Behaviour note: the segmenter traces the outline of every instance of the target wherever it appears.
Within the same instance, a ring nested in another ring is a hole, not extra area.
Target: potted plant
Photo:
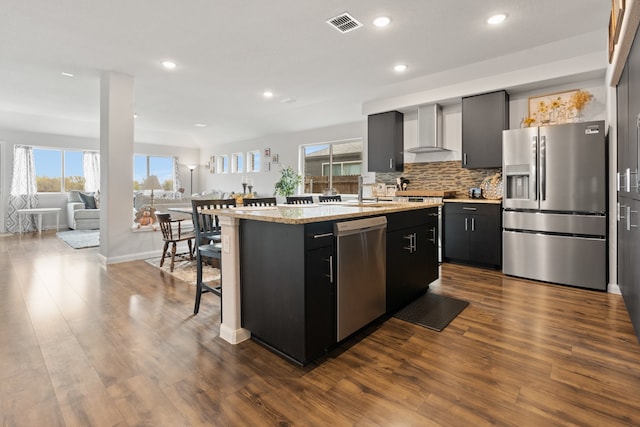
[[[294,169],[289,166],[281,169],[281,177],[279,181],[275,183],[275,188],[274,195],[287,196],[292,196],[295,192],[297,186],[302,182],[302,178]]]

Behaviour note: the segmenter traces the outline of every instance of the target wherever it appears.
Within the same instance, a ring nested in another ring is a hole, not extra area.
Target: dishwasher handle
[[[387,220],[385,216],[375,217],[356,220],[338,222],[334,224],[334,235],[338,238],[350,235],[364,233],[381,229],[386,229],[387,224]]]

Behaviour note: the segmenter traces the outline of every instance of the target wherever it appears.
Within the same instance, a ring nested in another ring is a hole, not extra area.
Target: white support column
[[[101,77],[100,98],[100,170],[102,171],[100,179],[101,202],[100,223],[100,253],[108,263],[110,258],[118,255],[118,251],[122,251],[123,243],[131,239],[130,227],[132,219],[133,162],[134,126],[134,78],[124,74],[113,72],[104,72]]]
[[[240,280],[239,219],[219,215],[219,222],[221,226],[222,252],[222,316],[223,322],[220,326],[220,337],[232,344],[237,344],[250,338],[252,334],[247,329],[243,329],[241,325],[241,303]]]

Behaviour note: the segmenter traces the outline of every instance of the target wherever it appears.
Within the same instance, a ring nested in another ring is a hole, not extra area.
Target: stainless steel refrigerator
[[[606,144],[604,121],[578,123],[508,130],[503,131],[503,272],[508,275],[561,284],[600,290],[606,290],[607,283]]]

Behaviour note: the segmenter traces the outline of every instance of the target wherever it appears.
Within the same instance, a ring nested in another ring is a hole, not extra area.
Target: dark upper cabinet
[[[630,175],[626,180],[630,182],[628,186],[633,198],[640,199],[640,189],[637,185],[638,180],[639,156],[638,121],[640,114],[640,39],[636,34],[636,39],[633,44],[628,57],[626,66],[628,75],[628,93],[627,97],[628,107],[628,116],[626,126],[627,132],[621,136],[625,138],[626,146],[626,160],[625,169],[629,169]]]
[[[388,172],[403,171],[403,141],[404,137],[403,124],[403,114],[397,111],[391,111],[368,116],[368,170],[372,172]]]
[[[466,97],[462,97],[462,168],[494,168],[502,166],[502,131],[509,128],[509,97],[506,91],[499,91],[490,93]]]
[[[617,158],[618,186],[622,192],[626,192],[625,183],[626,169],[630,168],[629,159],[629,133],[630,129],[629,124],[629,84],[628,75],[629,67],[627,63],[624,68],[617,86],[617,139],[618,143]]]

